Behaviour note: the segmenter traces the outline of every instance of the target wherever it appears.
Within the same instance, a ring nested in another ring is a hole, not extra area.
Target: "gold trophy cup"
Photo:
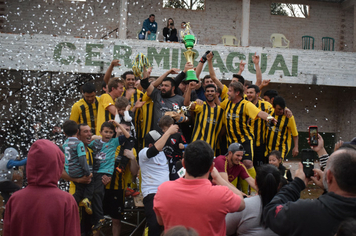
[[[195,36],[190,34],[190,24],[189,21],[186,25],[186,30],[185,28],[184,32],[181,32],[181,36],[183,39],[183,41],[187,50],[183,53],[187,61],[187,62],[191,62],[193,65],[195,55],[196,53],[192,51],[193,46],[194,47],[196,39],[195,40]],[[187,71],[187,76],[185,80],[186,81],[191,82],[189,81],[194,81],[198,82],[199,81],[197,77],[196,76],[196,72],[192,69],[191,69]]]

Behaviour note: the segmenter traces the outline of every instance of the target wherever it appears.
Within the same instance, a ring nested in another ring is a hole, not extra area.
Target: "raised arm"
[[[104,79],[103,79],[106,84],[108,84],[109,80],[110,80],[113,69],[116,66],[120,66],[121,64],[120,65],[119,60],[113,60],[109,66],[104,76]]]
[[[213,54],[211,51],[207,56],[208,65],[209,69],[209,73],[211,78],[216,85],[222,90],[223,90],[223,85],[220,80],[217,79],[213,66],[212,60],[213,58]]]
[[[125,149],[124,152],[124,156],[128,157],[130,160],[130,171],[132,175],[132,176],[136,176],[138,174],[139,168],[138,164],[136,160],[136,158],[132,150]]]
[[[193,80],[193,82],[190,82],[188,85],[186,93],[184,99],[184,106],[189,106],[191,98],[191,94],[192,90],[194,90],[196,86],[196,84]]]
[[[158,78],[156,79],[158,80],[153,81],[152,84],[154,87],[157,87],[162,83],[163,79],[167,77],[168,75],[173,74],[178,74],[179,70],[180,69],[174,68],[172,68],[163,74]]]
[[[245,68],[246,63],[245,63],[241,60],[239,67],[239,72],[237,74],[241,75]]]
[[[196,87],[195,89],[197,90],[198,89],[201,87],[201,83],[200,76],[201,72],[203,69],[203,67],[207,59],[207,55],[211,52],[209,51],[210,50],[206,51],[204,55],[201,58],[199,62],[197,67],[196,68],[196,75],[199,80],[199,82]]]
[[[258,56],[256,52],[254,56],[252,56],[252,59],[255,66],[256,74],[256,80],[255,84],[258,86],[260,86],[262,83],[262,73],[259,65],[260,59],[259,54]]]

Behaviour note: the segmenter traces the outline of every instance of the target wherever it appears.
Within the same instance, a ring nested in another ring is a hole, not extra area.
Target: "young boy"
[[[110,182],[112,176],[114,171],[115,159],[115,152],[118,146],[123,143],[126,139],[130,138],[130,134],[118,123],[112,120],[102,124],[100,132],[101,136],[101,139],[95,139],[87,146],[93,150],[94,161],[93,168],[93,179],[92,181],[94,185],[93,204],[93,218],[94,224],[92,228],[94,233],[95,233],[103,226],[105,221],[103,211],[103,207],[102,203],[104,198],[105,189],[105,185]],[[115,131],[114,122],[122,131],[125,134],[114,139],[113,136]]]
[[[124,204],[125,200],[124,196],[129,195],[134,196],[140,194],[131,189],[125,189],[129,183],[132,183],[133,178],[135,178],[138,172],[139,168],[138,164],[136,160],[136,152],[134,148],[131,150],[125,148],[126,143],[128,140],[124,143],[117,147],[115,154],[116,158],[115,165],[115,170],[112,176],[111,180],[105,187],[105,194],[103,204],[103,210],[104,214],[110,216],[112,220],[112,235],[119,235],[120,227],[121,226],[122,214],[124,210]],[[127,158],[129,161],[126,165],[125,169],[118,168],[123,157]],[[130,125],[125,122],[120,122],[121,126],[128,132],[130,132]],[[116,131],[119,135],[123,135],[123,131],[119,128],[117,128]]]
[[[71,120],[67,120],[63,125],[63,131],[67,138],[63,144],[63,148],[65,152],[65,170],[71,178],[79,178],[84,176],[89,176],[91,172],[87,163],[86,156],[85,147],[82,141],[78,140],[77,136],[78,130],[78,126],[76,122]],[[93,193],[93,184],[83,184],[74,182],[75,186],[75,192],[73,196],[79,206],[84,206],[85,210],[88,214],[92,214],[91,203],[90,201],[92,197]]]
[[[179,178],[178,173],[177,175],[176,163],[182,159],[184,147],[184,144],[186,144],[186,141],[183,135],[179,132],[177,132],[169,137],[163,149],[164,152],[169,162],[170,180],[174,180]],[[164,115],[159,121],[159,126],[162,130],[164,134],[173,123],[174,125],[174,120],[171,116],[167,115]]]

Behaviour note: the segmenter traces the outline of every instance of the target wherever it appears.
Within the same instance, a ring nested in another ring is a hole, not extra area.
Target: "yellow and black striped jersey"
[[[125,170],[121,173],[115,170],[111,178],[111,181],[104,187],[107,189],[117,190],[121,189],[125,189],[127,186],[127,184],[132,182],[132,175],[130,169],[130,164],[127,164]],[[115,157],[117,157],[118,156],[121,149],[121,145],[119,146],[118,146],[115,153]],[[136,158],[137,154],[135,148],[133,148],[133,153]],[[115,168],[117,167],[115,164]]]
[[[115,106],[115,103],[112,97],[108,94],[102,94],[99,100],[98,110],[97,121],[96,131],[96,135],[100,135],[101,126],[104,122],[115,119],[115,116],[108,111],[107,108],[107,107],[111,105]]]
[[[251,120],[251,130],[253,130],[254,138],[254,143],[256,147],[262,146],[265,145],[266,131],[266,121],[258,117],[256,118],[258,119]],[[265,112],[269,114],[270,114],[273,112],[273,108],[271,104],[269,102],[258,100],[256,107]]]
[[[237,104],[231,102],[230,100],[226,99],[220,105],[223,110],[224,110],[225,114],[225,122],[227,133],[227,139],[228,145],[235,142],[242,143],[248,140],[253,140],[253,133],[251,132],[251,128],[249,123],[249,119],[254,120],[258,114],[261,110],[257,108],[254,104],[242,98]]]
[[[294,117],[288,118],[285,115],[277,116],[274,111],[271,115],[279,122],[276,125],[270,126],[267,125],[266,134],[266,150],[265,155],[267,156],[271,151],[276,150],[280,151],[283,159],[286,157],[291,147],[292,136],[298,136],[298,133]]]
[[[145,101],[145,104],[142,106],[141,111],[140,123],[141,129],[141,137],[144,140],[145,135],[151,130],[153,118],[153,102],[151,98],[145,93],[142,98],[142,101]]]
[[[203,140],[210,144],[211,148],[215,151],[218,136],[221,130],[224,119],[225,121],[224,113],[223,109],[219,106],[211,107],[205,102],[201,105],[196,104],[194,111],[195,113],[195,119],[194,128],[192,134],[192,142],[199,140]]]
[[[74,121],[78,124],[82,124],[80,123],[87,124],[90,128],[94,129],[93,132],[95,133],[96,124],[97,120],[97,115],[98,101],[99,97],[96,97],[94,103],[90,104],[87,103],[84,98],[81,99],[72,106],[70,117],[69,119]]]

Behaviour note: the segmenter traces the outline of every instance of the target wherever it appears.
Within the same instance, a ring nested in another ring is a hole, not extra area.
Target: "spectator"
[[[231,213],[227,214],[226,219],[226,235],[261,235],[268,236],[277,235],[274,233],[270,229],[266,229],[262,224],[262,213],[265,206],[271,201],[274,196],[278,191],[281,177],[278,170],[275,166],[266,164],[257,168],[256,179],[256,183],[258,187],[258,195],[250,198],[245,199],[245,209],[240,212]]]
[[[147,40],[156,40],[157,24],[155,21],[155,15],[150,13],[149,18],[148,18],[143,22],[142,29],[139,34],[138,37],[140,40],[144,40],[147,33]]]
[[[80,236],[79,218],[78,207],[73,197],[68,193],[59,189],[57,183],[60,177],[64,167],[64,155],[60,149],[53,143],[48,140],[42,139],[35,142],[31,147],[28,154],[27,168],[28,186],[12,195],[7,204],[4,221],[3,235],[10,236],[36,236],[40,235],[63,236],[71,235],[72,236]]]
[[[238,177],[246,181],[250,186],[256,190],[257,188],[255,183],[255,179],[249,175],[248,171],[241,161],[244,155],[245,151],[243,146],[239,143],[232,143],[228,148],[228,153],[225,155],[220,155],[214,159],[215,166],[219,173],[225,181],[232,183],[235,187],[237,185]]]
[[[182,32],[184,34],[185,29],[186,31],[186,22],[182,22],[181,24],[181,28],[178,36],[179,38],[179,42],[183,42]],[[194,35],[194,34],[191,28],[190,29],[190,34],[193,35]]]
[[[167,22],[167,26],[165,28],[164,26],[163,33],[164,41],[173,42],[178,42],[177,31],[177,30],[174,25],[174,20],[171,18],[169,18]]]
[[[265,208],[263,214],[267,227],[271,228],[275,233],[282,235],[334,235],[337,231],[338,227],[343,220],[356,217],[356,185],[355,181],[356,177],[356,150],[349,148],[341,148],[330,156],[324,173],[320,170],[314,169],[315,175],[312,179],[317,185],[321,187],[325,186],[325,188],[328,192],[315,200],[300,200],[300,193],[305,187],[309,180],[306,177],[303,171],[303,165],[300,163],[294,179],[290,184],[284,186],[279,192]]]
[[[169,181],[160,185],[154,200],[154,209],[156,213],[158,223],[165,226],[165,230],[169,230],[173,226],[181,225],[194,228],[201,236],[210,235],[225,235],[226,230],[225,217],[227,213],[239,211],[243,210],[245,206],[242,193],[227,181],[220,176],[213,163],[214,153],[209,144],[202,140],[198,140],[188,145],[186,149],[182,163],[186,170],[185,178],[180,178],[174,181]],[[213,186],[208,179],[210,174],[216,186]]]
[[[6,148],[4,155],[1,159],[0,162],[0,191],[4,201],[4,205],[5,205],[10,197],[10,194],[15,192],[21,189],[18,185],[13,182],[12,183],[13,171],[13,167],[25,165],[27,162],[27,158],[24,159],[20,161],[16,161],[16,160],[19,155],[18,151],[16,149],[9,147],[11,148]]]

